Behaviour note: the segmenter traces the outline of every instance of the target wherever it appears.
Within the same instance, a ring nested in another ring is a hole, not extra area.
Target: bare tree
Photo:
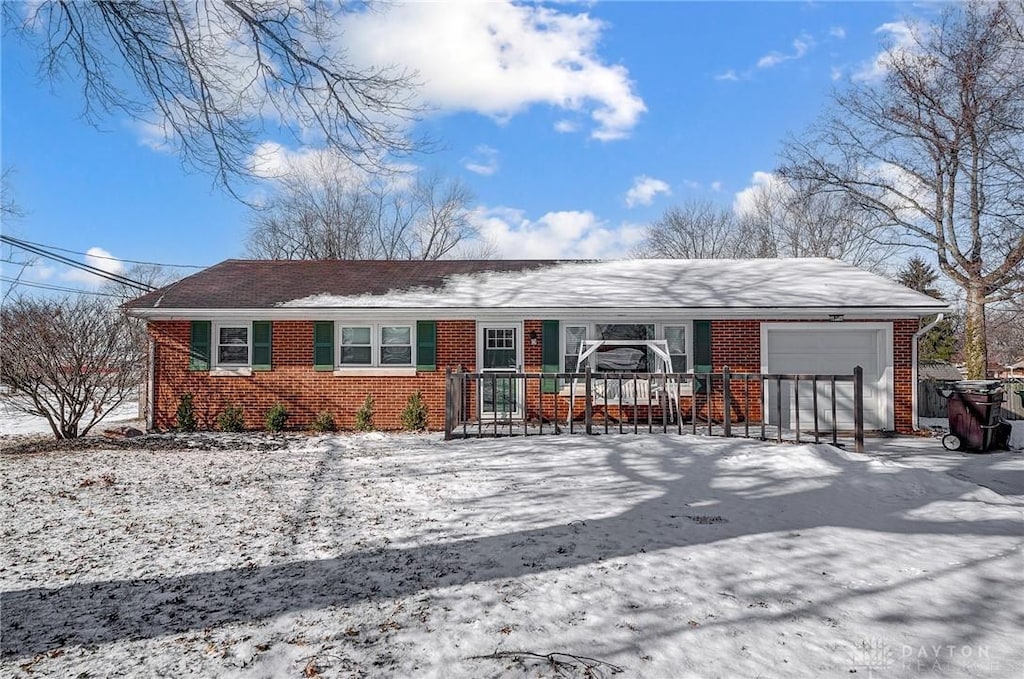
[[[657,220],[647,227],[644,241],[638,250],[639,255],[657,257],[708,258],[828,257],[843,260],[868,269],[877,270],[891,250],[863,238],[864,228],[853,216],[856,212],[840,196],[811,192],[806,185],[773,177],[772,181],[756,186],[733,211],[707,202],[692,202],[670,208]]]
[[[135,336],[140,330],[122,312],[108,303],[79,297],[54,300],[19,298],[5,305],[0,313],[4,327],[3,350],[0,354],[0,378],[10,391],[8,403],[16,410],[46,418],[55,437],[59,439],[74,438],[87,434],[97,422],[133,394],[140,381],[140,369],[144,364],[138,348],[145,345]]]
[[[1024,296],[1019,296],[1014,299],[992,305],[991,309],[986,312],[986,335],[989,340],[991,357],[994,362],[1006,365],[1024,359]]]
[[[5,222],[9,219],[23,217],[24,213],[21,207],[15,200],[13,196],[11,187],[14,171],[13,167],[4,167],[0,176],[0,218]]]
[[[133,264],[122,274],[126,278],[154,289],[164,287],[182,278],[181,270],[161,264],[149,263],[151,264]],[[121,304],[139,296],[144,293],[137,287],[117,281],[105,281],[99,291],[117,297]]]
[[[265,207],[255,211],[247,243],[248,253],[257,258],[288,259],[439,259],[463,250],[479,239],[479,233],[468,216],[473,194],[460,181],[445,179],[436,174],[417,178],[410,183],[405,175],[365,175],[337,161],[321,160],[304,169],[294,171],[279,183],[277,192]]]
[[[417,111],[409,97],[415,84],[409,74],[386,68],[359,70],[345,57],[338,19],[353,6],[320,0],[299,3],[270,0],[199,0],[189,3],[144,0],[131,2],[53,1],[30,4],[5,3],[6,25],[20,27],[19,34],[41,49],[41,72],[52,80],[68,74],[81,82],[86,117],[95,122],[117,111],[131,116],[154,132],[154,143],[167,144],[178,150],[184,162],[214,175],[217,181],[231,190],[233,180],[250,175],[249,157],[267,123],[291,131],[296,139],[318,138],[325,146],[362,167],[377,168],[388,155],[405,153],[415,148],[405,131]]]
[[[819,191],[841,195],[854,202],[878,229],[875,240],[932,249],[942,273],[964,290],[966,307],[964,357],[969,378],[984,378],[987,364],[985,305],[1019,295],[1024,287],[1024,17],[1024,3],[971,3],[948,6],[937,24],[912,27],[912,44],[890,47],[885,54],[886,73],[880,82],[856,81],[835,97],[835,108],[808,140],[789,143],[782,175],[815,184]]]
[[[740,237],[740,225],[733,211],[705,201],[697,201],[671,207],[658,219],[646,227],[645,237],[636,254],[640,256],[663,258],[729,258],[745,256],[749,253]]]
[[[859,209],[849,198],[841,194],[819,191],[808,181],[797,179],[785,179],[776,175],[771,181],[755,187],[740,212],[740,241],[752,256],[767,257],[825,257],[842,260],[865,269],[880,272],[893,252],[894,247],[880,244],[870,238],[872,227],[864,221]]]
[[[22,254],[17,254],[12,246],[6,246],[0,259],[3,264],[0,268],[4,273],[1,281],[6,285],[2,298],[4,304],[14,292],[27,269],[35,263],[35,258],[27,258]],[[0,222],[4,232],[9,233],[11,229],[11,222],[24,217],[24,210],[14,199],[11,186],[14,170],[10,167],[4,167],[0,176]]]

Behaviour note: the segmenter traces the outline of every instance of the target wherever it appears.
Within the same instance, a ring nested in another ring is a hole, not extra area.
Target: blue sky
[[[702,198],[726,205],[775,166],[782,139],[805,128],[821,112],[832,89],[850,77],[869,77],[883,37],[898,39],[900,21],[925,7],[886,3],[613,3],[518,6],[494,2],[474,5],[402,4],[346,27],[351,46],[365,61],[385,60],[417,70],[424,85],[418,96],[434,110],[416,128],[440,143],[438,151],[412,159],[418,168],[465,180],[477,197],[474,218],[505,257],[612,257],[625,255],[643,227],[675,202]],[[132,121],[114,115],[95,127],[84,120],[78,83],[40,81],[34,52],[14,35],[2,36],[2,161],[15,170],[11,189],[27,216],[4,224],[5,233],[82,252],[98,247],[119,258],[200,265],[243,256],[250,209],[214,186],[210,177],[184,168],[175,154],[153,149]],[[31,271],[28,278],[67,286],[96,284],[57,265]],[[494,39],[502,41],[511,66],[490,70]],[[293,147],[280,151],[288,159],[316,151]],[[256,185],[246,188],[254,195],[272,188]]]

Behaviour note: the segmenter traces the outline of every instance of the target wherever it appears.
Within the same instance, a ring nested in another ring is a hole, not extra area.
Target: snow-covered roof
[[[225,302],[227,275],[219,286],[213,266],[208,279],[201,273],[193,277],[194,293],[188,294],[190,278],[178,283],[177,298],[168,292],[158,300],[155,292],[128,305],[139,315],[150,316],[159,310],[257,308],[284,310],[320,309],[455,310],[604,310],[661,309],[684,310],[836,310],[895,311],[921,315],[949,310],[945,303],[845,263],[823,258],[784,259],[642,260],[543,262],[511,268],[499,260],[489,267],[479,262],[469,269],[452,262],[420,263],[415,278],[396,275],[389,279],[376,274],[377,269],[400,273],[394,262],[275,262],[278,284],[273,277],[244,275],[245,264],[253,264],[253,270],[268,263],[230,261],[231,281],[260,287],[259,300],[235,296],[239,303]],[[340,273],[350,266],[343,286],[329,275],[332,266]],[[307,270],[319,272],[316,276],[305,275]],[[354,268],[363,273],[353,277]]]
[[[876,275],[832,259],[690,260],[626,260],[558,263],[533,270],[485,272],[449,276],[439,288],[394,289],[384,294],[346,295],[315,294],[282,302],[283,307],[493,308],[506,309],[535,308],[597,309],[650,308],[801,308],[844,307],[927,308],[943,310],[946,304]]]

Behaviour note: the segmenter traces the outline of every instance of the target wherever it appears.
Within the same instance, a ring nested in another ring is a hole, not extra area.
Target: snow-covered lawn
[[[895,445],[873,440],[874,453],[864,457],[829,447],[682,436],[541,437],[444,443],[436,436],[368,435],[297,439],[288,449],[260,452],[240,437],[238,451],[90,451],[2,457],[2,663],[0,673],[21,676],[241,677],[364,676],[379,677],[583,676],[582,671],[529,659],[476,657],[511,651],[560,652],[604,660],[629,677],[816,677],[1019,676],[1024,666],[1022,523],[1024,495],[988,489]],[[1019,452],[971,457],[946,454],[976,475],[1024,476]]]

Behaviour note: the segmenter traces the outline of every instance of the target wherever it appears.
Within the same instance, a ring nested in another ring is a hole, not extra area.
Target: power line
[[[43,248],[100,259],[111,260],[135,264],[159,266],[173,268],[181,268],[202,269],[207,267],[200,265],[172,264],[126,259],[110,256],[98,255],[86,252],[75,251],[70,249],[19,239],[21,242]]]
[[[12,286],[16,285],[43,289],[81,294],[111,297],[120,297],[120,295],[95,291],[91,291],[60,286],[38,283],[24,281],[3,276],[0,276],[0,282],[11,284]]]
[[[0,235],[0,241],[20,248],[27,251],[93,274],[99,277],[147,292],[154,290],[154,287],[119,274],[113,273],[51,252],[39,246],[5,235]]]

